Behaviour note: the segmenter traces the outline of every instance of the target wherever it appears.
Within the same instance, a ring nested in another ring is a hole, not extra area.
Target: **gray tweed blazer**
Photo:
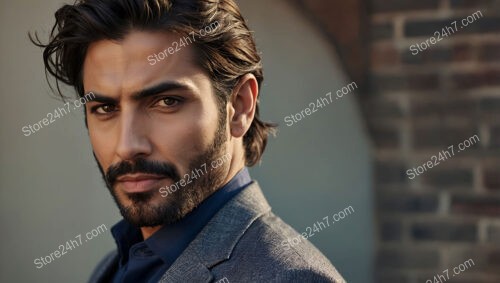
[[[228,282],[232,283],[243,282],[346,282],[324,255],[307,240],[302,240],[298,244],[284,248],[283,241],[300,236],[296,231],[271,212],[271,208],[267,202],[257,182],[254,181],[251,185],[236,196],[223,206],[202,230],[164,274],[159,282]],[[93,283],[110,282],[118,263],[117,251],[113,251],[100,262],[91,276],[89,282]]]

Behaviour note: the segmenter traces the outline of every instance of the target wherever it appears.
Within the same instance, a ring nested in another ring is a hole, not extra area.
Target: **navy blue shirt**
[[[178,222],[164,226],[144,241],[140,229],[123,220],[114,225],[111,230],[113,236],[117,244],[119,259],[119,264],[113,280],[114,283],[129,282],[158,282],[162,276],[195,237],[222,206],[245,188],[252,182],[247,168],[246,167],[238,173],[225,185],[210,196],[191,212]]]

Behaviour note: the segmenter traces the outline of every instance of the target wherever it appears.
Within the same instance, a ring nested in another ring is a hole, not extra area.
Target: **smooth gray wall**
[[[43,39],[47,39],[47,33],[53,25],[53,14],[63,1],[14,0],[0,3],[0,28],[2,40],[0,72],[1,104],[0,118],[2,125],[0,134],[1,160],[0,184],[1,188],[0,209],[2,229],[0,282],[85,282],[97,262],[114,244],[109,231],[72,250],[41,269],[35,268],[34,259],[54,252],[62,244],[79,234],[83,234],[103,224],[110,228],[119,218],[119,213],[102,180],[94,160],[84,123],[81,108],[76,110],[26,138],[21,130],[23,126],[37,122],[63,104],[54,98],[45,81],[41,50],[28,42],[27,32],[37,30]]]
[[[44,78],[40,49],[29,43],[26,32],[37,30],[44,40],[53,23],[53,13],[64,2],[49,0],[43,1],[24,0],[0,2],[0,31],[2,40],[0,66],[1,113],[0,145],[2,149],[0,156],[0,221],[2,228],[0,282],[85,282],[96,263],[114,244],[109,231],[73,250],[41,269],[37,269],[33,262],[36,257],[48,255],[76,235],[85,233],[104,223],[109,228],[121,218],[115,205],[103,183],[92,155],[81,111],[75,110],[33,135],[26,137],[21,130],[23,126],[37,122],[63,104],[53,98]],[[344,85],[347,81],[329,47],[309,24],[283,1],[240,1],[243,11],[256,31],[259,47],[263,52],[266,80],[262,93],[262,117],[281,123],[279,135],[270,142],[261,166],[252,170],[252,175],[260,182],[275,212],[301,232],[315,222],[348,206],[353,206],[355,214],[318,234],[311,239],[331,260],[350,282],[371,282],[373,238],[372,205],[367,137],[363,131],[360,115],[353,97],[347,96],[291,127],[285,125],[283,117],[306,107],[309,102]]]

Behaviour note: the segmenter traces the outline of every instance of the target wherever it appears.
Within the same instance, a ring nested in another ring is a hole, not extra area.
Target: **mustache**
[[[122,161],[116,164],[111,165],[107,170],[105,176],[106,181],[111,188],[116,182],[117,178],[123,175],[130,174],[138,173],[151,174],[162,176],[169,178],[175,181],[179,181],[181,178],[179,173],[176,167],[172,163],[156,161],[152,161],[142,158],[136,158],[133,162],[127,161]]]

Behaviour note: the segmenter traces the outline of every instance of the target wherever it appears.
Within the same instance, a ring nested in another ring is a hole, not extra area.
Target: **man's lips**
[[[123,185],[123,188],[126,193],[139,193],[148,191],[160,187],[156,184],[168,177],[163,176],[148,174],[129,174],[118,177],[116,181],[118,185],[119,184]]]

